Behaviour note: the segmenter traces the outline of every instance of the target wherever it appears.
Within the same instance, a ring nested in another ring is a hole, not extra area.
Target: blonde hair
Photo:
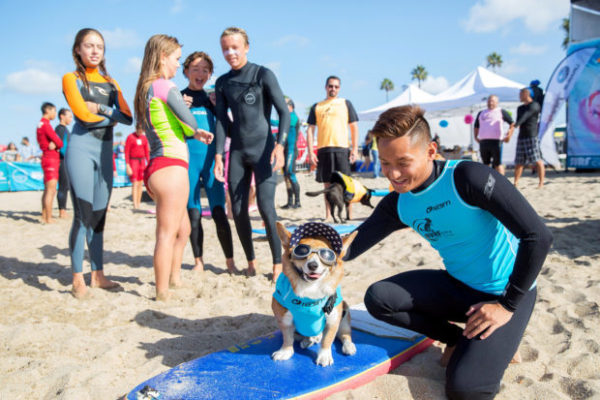
[[[246,45],[249,45],[249,41],[248,36],[246,32],[243,28],[235,27],[227,27],[223,32],[220,37],[221,38],[232,35],[239,34],[243,37]]]
[[[161,57],[169,55],[182,46],[175,37],[162,34],[156,34],[151,37],[146,44],[144,52],[144,56],[138,81],[134,100],[135,116],[138,123],[144,124],[148,121],[146,115],[147,103],[146,99],[149,88],[153,81],[160,77],[161,69]]]
[[[76,74],[83,82],[86,89],[89,89],[89,83],[86,76],[86,67],[76,50],[78,49],[86,37],[90,34],[95,34],[100,37],[104,45],[102,60],[99,64],[98,67],[101,73],[108,82],[113,82],[107,71],[105,64],[105,57],[106,48],[105,41],[102,35],[98,30],[91,28],[84,28],[79,30],[75,38],[72,49],[72,56],[76,66]]]

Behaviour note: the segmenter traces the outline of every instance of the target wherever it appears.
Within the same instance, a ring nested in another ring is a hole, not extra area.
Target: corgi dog
[[[282,263],[284,268],[277,281],[272,301],[272,309],[283,337],[283,343],[280,349],[274,352],[271,357],[274,361],[288,360],[294,353],[293,343],[297,332],[301,348],[307,348],[317,343],[321,343],[315,363],[321,366],[333,365],[331,346],[337,336],[342,343],[342,352],[347,355],[355,355],[356,347],[351,338],[351,324],[349,308],[346,302],[342,299],[340,283],[343,276],[343,258],[357,232],[352,233],[343,239],[333,228],[326,224],[313,222],[301,225],[291,235],[282,223],[277,222],[277,232],[282,242],[284,253]]]

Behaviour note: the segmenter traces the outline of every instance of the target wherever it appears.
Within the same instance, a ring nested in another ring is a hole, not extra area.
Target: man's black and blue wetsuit
[[[451,399],[486,399],[495,397],[504,371],[517,349],[532,312],[536,296],[535,280],[550,248],[552,237],[546,226],[526,200],[503,176],[491,168],[475,162],[434,161],[432,173],[423,185],[411,192],[400,194],[394,192],[382,199],[371,216],[358,229],[358,234],[349,249],[346,259],[353,259],[396,230],[411,227],[427,240],[440,254],[447,270],[417,270],[401,273],[371,285],[364,296],[368,311],[377,318],[419,332],[456,348],[447,369],[446,393]],[[513,313],[511,320],[483,341],[478,338],[468,339],[462,335],[462,328],[450,322],[467,322],[466,313],[473,304],[496,301]]]
[[[59,179],[58,183],[57,198],[59,210],[66,210],[67,200],[69,188],[69,183],[65,159],[66,150],[68,141],[68,138],[70,134],[66,125],[58,124],[55,129],[56,134],[60,137],[63,142],[63,146],[61,147],[59,152],[60,156]]]
[[[227,178],[234,219],[239,237],[248,261],[255,260],[248,209],[249,189],[253,172],[255,176],[258,208],[265,225],[274,265],[281,262],[281,244],[276,232],[275,223],[277,217],[274,204],[275,189],[277,181],[270,160],[275,144],[275,139],[271,133],[270,122],[271,110],[274,106],[279,116],[279,131],[276,141],[283,146],[290,122],[289,112],[275,75],[267,68],[249,62],[238,70],[231,70],[217,79],[215,86],[216,96],[216,153],[223,154],[226,135],[231,137],[229,169]],[[227,110],[231,110],[233,121],[228,118]]]
[[[213,171],[216,145],[214,141],[208,145],[189,136],[186,140],[189,152],[189,160],[188,173],[190,185],[189,197],[187,207],[191,225],[190,240],[194,257],[203,257],[203,231],[201,221],[202,208],[201,203],[201,188],[204,187],[207,196],[212,218],[216,226],[217,235],[226,258],[233,258],[233,248],[231,230],[225,212],[225,197],[224,184],[215,179]],[[187,88],[181,91],[182,95],[190,96],[193,100],[190,109],[198,124],[198,128],[215,133],[215,125],[214,107],[204,89],[199,91]]]
[[[300,189],[296,175],[297,141],[298,137],[301,133],[300,128],[301,123],[295,111],[290,112],[290,126],[284,147],[285,156],[284,177],[286,184],[288,198],[288,202],[285,208],[296,207],[300,207]],[[291,200],[295,197],[295,201]]]

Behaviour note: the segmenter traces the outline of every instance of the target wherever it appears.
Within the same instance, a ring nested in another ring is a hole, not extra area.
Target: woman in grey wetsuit
[[[217,123],[216,132],[215,178],[223,182],[223,156],[224,144],[228,127],[231,140],[228,182],[236,228],[248,261],[248,276],[255,275],[255,256],[253,247],[251,226],[248,213],[248,201],[251,178],[254,172],[256,183],[258,208],[264,222],[273,260],[273,278],[275,282],[281,270],[281,244],[276,232],[275,223],[277,217],[274,202],[275,189],[277,181],[275,171],[283,166],[284,161],[283,146],[290,123],[290,115],[281,90],[274,74],[267,68],[248,62],[247,55],[249,48],[248,38],[244,29],[232,27],[225,30],[221,36],[221,45],[225,59],[232,69],[217,80],[215,87],[217,99],[216,110]],[[270,114],[273,105],[279,116],[279,131],[276,140],[272,134],[270,127]],[[229,120],[227,110],[231,110],[233,121]]]
[[[73,274],[73,295],[77,298],[86,297],[87,290],[82,271],[85,243],[87,242],[92,269],[91,280],[91,287],[110,289],[120,286],[105,277],[103,271],[103,233],[107,208],[112,189],[113,177],[112,149],[113,139],[113,126],[119,122],[130,126],[132,122],[131,113],[118,85],[108,74],[105,67],[104,48],[104,39],[96,29],[84,28],[77,33],[71,52],[76,65],[76,70],[64,75],[62,83],[64,96],[75,117],[75,124],[69,139],[69,144],[65,157],[74,211],[74,217],[69,239],[69,244]]]

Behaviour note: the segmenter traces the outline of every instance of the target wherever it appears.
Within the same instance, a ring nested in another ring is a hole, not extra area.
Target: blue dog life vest
[[[284,274],[280,274],[276,284],[275,291],[272,296],[284,307],[292,313],[295,327],[297,332],[304,336],[309,337],[316,336],[321,333],[324,329],[326,322],[325,314],[323,308],[328,301],[328,297],[320,299],[313,299],[305,297],[298,297],[295,293],[288,278]],[[338,286],[336,290],[336,299],[334,307],[342,302],[341,286]]]
[[[460,160],[448,160],[440,177],[424,190],[418,193],[407,192],[399,195],[397,209],[400,220],[405,224],[410,226],[429,242],[439,253],[449,274],[470,287],[486,293],[501,295],[507,284],[515,262],[519,241],[500,221],[487,211],[467,204],[460,197],[454,184],[454,170]]]

